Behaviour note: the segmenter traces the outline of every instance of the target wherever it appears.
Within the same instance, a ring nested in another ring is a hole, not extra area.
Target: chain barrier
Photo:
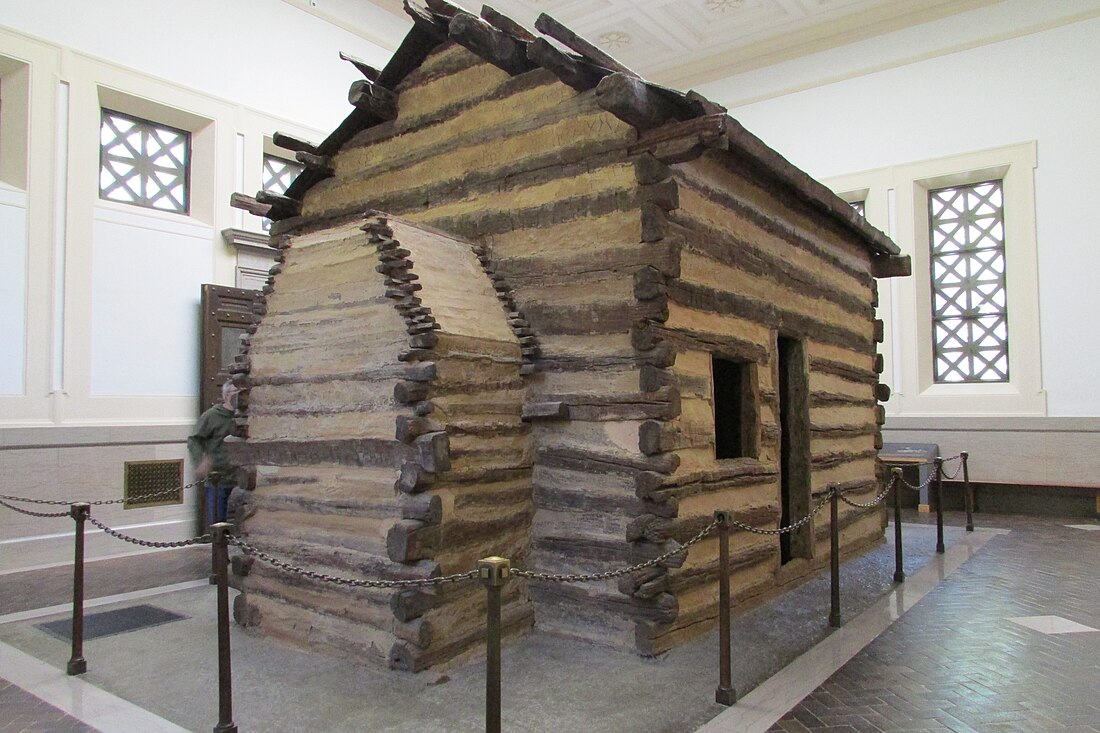
[[[144,540],[129,536],[106,525],[89,515],[85,518],[88,522],[112,536],[123,541],[145,547],[162,548],[178,548],[202,543],[207,545],[211,540],[211,535],[207,534],[185,540],[168,542]]]
[[[941,465],[941,472],[944,478],[948,480],[954,480],[959,475],[962,470],[963,465],[961,461],[961,454],[959,454],[950,458],[944,459]],[[955,469],[954,473],[949,475],[946,471],[942,469],[942,465],[955,460],[960,460],[959,464]]]
[[[804,517],[793,524],[775,529],[761,529],[732,518],[730,521],[731,525],[754,534],[770,536],[775,536],[794,531],[809,522],[829,501],[831,494],[834,489],[830,488],[825,494],[814,509]]]
[[[904,487],[914,491],[919,491],[924,489],[931,485],[935,477],[934,471],[927,479],[919,484],[912,484],[905,479],[903,475],[899,476],[899,481]],[[914,464],[917,465],[927,465],[925,464]]]
[[[883,491],[879,494],[869,503],[861,503],[850,500],[846,497],[844,492],[837,491],[838,498],[846,504],[853,507],[863,509],[869,509],[874,507],[881,503],[889,493],[891,488],[890,482],[889,481]]]
[[[127,503],[137,505],[145,504],[160,498],[174,495],[186,489],[201,485],[204,482],[200,480],[186,484],[180,487],[164,490],[150,494],[144,494],[139,497],[90,501],[86,502],[66,500],[58,500],[38,499],[9,495],[0,495],[0,500],[14,501],[39,505],[64,506],[70,506],[77,503],[85,503],[91,506],[102,506]]]
[[[430,586],[437,586],[447,583],[454,583],[478,578],[478,570],[476,569],[462,573],[423,579],[391,580],[372,580],[348,578],[315,572],[278,559],[235,536],[229,536],[229,541],[241,548],[244,553],[268,564],[295,574],[324,582],[353,587],[384,588],[408,588]]]
[[[612,571],[590,574],[560,574],[536,572],[512,568],[511,575],[532,579],[563,583],[570,582],[585,582],[614,579],[633,572],[655,566],[677,555],[687,551],[690,547],[701,541],[720,524],[718,520],[714,520],[689,540],[679,547],[642,563]]]
[[[66,517],[70,516],[70,511],[58,512],[36,512],[23,509],[12,505],[4,501],[0,500],[0,505],[24,515],[41,518],[51,518]]]

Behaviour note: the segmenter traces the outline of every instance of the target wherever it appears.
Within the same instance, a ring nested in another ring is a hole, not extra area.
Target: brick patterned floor
[[[1100,629],[1100,598],[1096,578],[1100,562],[1100,533],[1067,528],[1053,519],[997,518],[988,522],[1013,529],[1011,533],[991,540],[983,549],[771,728],[768,733],[885,733],[891,731],[929,731],[963,733],[1100,733],[1100,632],[1048,635],[1009,622],[1010,617],[1045,615],[1059,616]]]
[[[88,726],[58,710],[40,699],[0,677],[0,733],[96,733],[96,729]]]

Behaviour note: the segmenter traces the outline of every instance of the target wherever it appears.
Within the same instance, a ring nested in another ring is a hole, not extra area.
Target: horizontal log
[[[549,402],[525,402],[522,409],[522,418],[525,422],[536,421],[554,420],[568,418],[569,414],[569,407],[564,401],[551,401]]]
[[[394,400],[400,404],[409,404],[421,401],[426,399],[429,392],[428,384],[421,382],[402,381],[396,383],[394,387]]]
[[[413,444],[416,451],[416,461],[425,471],[436,473],[449,470],[451,466],[448,438],[446,432],[436,432],[419,436],[414,439]]]
[[[356,57],[341,51],[339,54],[339,58],[352,64],[358,70],[362,73],[367,80],[373,82],[377,80],[381,73],[381,71],[362,60]]]
[[[546,13],[541,13],[535,21],[535,28],[541,33],[559,42],[591,63],[609,70],[637,78],[637,74],[610,56],[557,21]]]
[[[429,488],[434,482],[436,478],[435,473],[426,470],[417,463],[411,461],[401,464],[399,476],[395,483],[395,490],[401,493],[414,494]]]
[[[272,141],[275,146],[293,152],[307,152],[313,154],[319,154],[319,148],[314,144],[303,139],[282,132],[276,131],[272,137]]]
[[[397,108],[396,95],[388,89],[384,88],[377,83],[364,79],[353,82],[349,89],[348,100],[351,105],[362,111],[367,113],[381,121],[394,119],[397,115]]]
[[[271,208],[271,204],[260,203],[256,198],[239,193],[232,193],[230,199],[230,207],[240,209],[257,216],[266,217]]]
[[[410,443],[420,436],[430,433],[438,433],[443,431],[443,426],[437,422],[425,417],[398,415],[395,422],[395,438],[403,443]]]
[[[536,464],[600,473],[606,471],[631,475],[637,472],[648,471],[665,474],[672,474],[679,465],[680,459],[676,454],[661,454],[650,456],[627,454],[613,454],[569,448],[558,448],[542,447],[537,450]]]
[[[880,402],[885,402],[889,400],[891,395],[891,390],[888,384],[882,382],[875,384],[874,391],[875,398]]]
[[[436,664],[447,661],[480,644],[484,644],[485,631],[481,624],[457,633],[448,633],[445,642],[441,639],[426,648],[419,648],[413,645],[398,643],[391,648],[388,657],[388,664],[391,669],[407,672],[419,672]],[[530,629],[534,622],[534,611],[529,603],[503,603],[501,611],[501,634],[504,639],[518,635]]]
[[[669,220],[667,214],[667,210],[655,204],[649,203],[643,203],[641,209],[641,222],[642,228],[641,241],[647,243],[659,242],[665,239],[669,232]]]
[[[401,494],[399,500],[401,519],[416,520],[423,522],[427,525],[438,525],[442,519],[442,500],[440,496],[433,494]]]
[[[651,204],[666,212],[679,208],[679,187],[675,180],[671,179],[651,184],[639,185],[638,190],[639,197],[643,202]]]
[[[672,169],[666,164],[648,152],[643,152],[634,159],[636,181],[640,184],[653,184],[668,180],[672,177]]]
[[[645,540],[655,543],[661,543],[671,538],[673,528],[676,524],[673,519],[647,514],[633,518],[628,524],[626,531],[626,539],[631,542]]]
[[[860,353],[872,354],[874,350],[873,341],[859,333],[839,325],[826,322],[786,310],[778,303],[682,281],[669,283],[669,297],[671,301],[696,310],[743,318],[768,327],[824,344],[838,346]]]
[[[431,558],[440,549],[440,527],[433,525],[428,525],[421,521],[403,519],[395,523],[386,534],[386,547],[389,558],[394,562],[407,563]]]
[[[651,266],[644,266],[636,271],[634,275],[634,296],[640,300],[652,300],[664,295],[667,291],[664,275],[656,268]]]
[[[884,322],[880,319],[873,319],[873,340],[877,343],[883,343],[885,334]]]
[[[495,28],[491,24],[472,14],[460,12],[451,19],[448,31],[450,38],[484,60],[512,75],[519,75],[536,67],[527,57],[525,43]]]
[[[407,452],[406,448],[396,441],[369,438],[305,441],[254,441],[227,443],[232,461],[238,465],[271,465],[278,466],[309,465],[327,463],[357,466],[396,467]]]
[[[879,278],[906,277],[912,275],[912,264],[910,255],[879,255],[871,259],[871,270],[873,277]]]
[[[681,436],[678,426],[673,423],[656,420],[646,420],[639,426],[639,449],[643,454],[650,456],[669,452],[681,447]]]
[[[823,470],[856,461],[870,459],[874,459],[877,455],[876,450],[869,450],[860,452],[846,451],[834,451],[816,454],[812,455],[811,465],[813,470]]]
[[[718,469],[694,472],[658,481],[659,476],[645,476],[636,483],[636,493],[641,497],[651,497],[655,500],[668,496],[676,497],[680,499],[697,494],[705,494],[722,491],[743,486],[756,485],[777,481],[779,474],[777,467],[752,459],[744,458],[732,461]]]
[[[301,213],[302,202],[284,195],[276,194],[265,191],[258,191],[254,199],[259,203],[271,206],[266,216],[273,220],[279,220],[297,216]]]
[[[537,38],[530,42],[527,48],[527,57],[533,63],[549,71],[565,84],[578,91],[582,92],[594,88],[609,71],[561,51],[543,38]]]
[[[810,358],[810,368],[812,372],[818,372],[835,376],[853,382],[872,385],[878,383],[878,375],[873,371],[854,366],[849,363],[815,357]]]
[[[617,72],[604,77],[595,88],[597,105],[639,130],[649,130],[673,121],[684,120],[697,116],[696,110],[677,92],[657,87],[627,73]]]
[[[332,160],[329,156],[322,156],[302,151],[295,154],[295,159],[308,169],[312,170],[323,177],[332,177],[335,173]]]
[[[522,41],[531,42],[537,38],[532,34],[522,25],[510,18],[504,15],[488,5],[483,5],[480,12],[480,17],[498,30],[516,38]]]

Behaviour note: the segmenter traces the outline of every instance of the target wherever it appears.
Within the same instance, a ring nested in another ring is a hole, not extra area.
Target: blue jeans
[[[207,526],[217,522],[224,522],[227,518],[227,506],[228,498],[234,486],[232,482],[220,477],[216,482],[209,479],[205,480],[205,516]]]

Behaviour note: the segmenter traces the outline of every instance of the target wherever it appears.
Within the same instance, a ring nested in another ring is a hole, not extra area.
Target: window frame
[[[892,398],[885,404],[889,415],[1046,415],[1046,392],[1042,389],[1034,171],[1037,166],[1037,144],[1028,142],[948,156],[826,179],[824,183],[850,202],[866,190],[866,217],[868,222],[889,234],[913,263],[912,276],[879,282],[879,317],[884,321],[886,334],[882,350],[887,366],[880,379],[892,387]],[[1000,178],[1004,189],[1007,311],[1012,314],[1009,350],[1009,382],[935,383],[933,363],[931,257],[928,200],[929,190],[976,183]]]
[[[100,142],[99,146],[100,160],[99,168],[100,176],[98,195],[101,201],[107,201],[154,211],[185,216],[190,216],[192,197],[192,170],[193,148],[192,135],[190,131],[121,111],[101,106]],[[104,194],[102,179],[108,148],[102,141],[103,128],[109,115],[126,120],[140,126],[176,133],[184,137],[185,151],[182,176],[183,196],[182,209],[169,209],[156,206],[142,194],[142,201],[128,201],[110,197]]]

